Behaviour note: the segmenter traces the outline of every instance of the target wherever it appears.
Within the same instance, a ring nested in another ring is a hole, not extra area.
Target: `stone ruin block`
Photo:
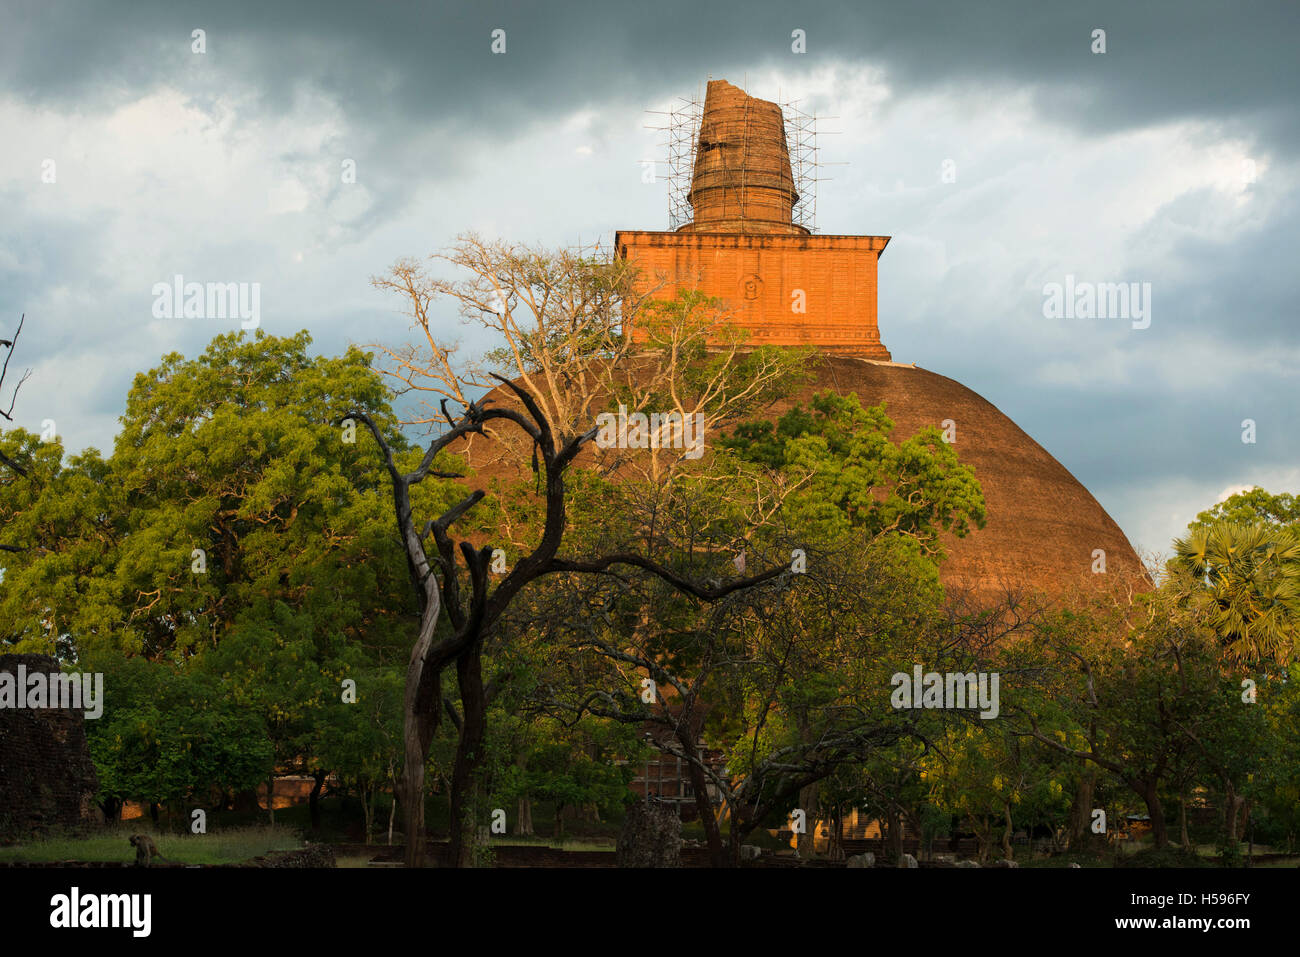
[[[83,713],[78,709],[0,707],[0,841],[10,842],[58,829],[71,829],[100,821],[95,798],[98,788],[97,774],[88,750]],[[0,656],[0,671],[17,676],[19,666],[24,665],[27,673],[57,674],[60,669],[54,657],[29,654]]]
[[[631,868],[660,868],[681,866],[681,822],[675,807],[667,803],[637,801],[629,807],[617,845],[617,866]]]

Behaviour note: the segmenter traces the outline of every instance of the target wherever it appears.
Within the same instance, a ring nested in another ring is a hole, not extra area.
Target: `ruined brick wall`
[[[335,850],[329,845],[321,844],[310,844],[301,850],[280,852],[258,857],[241,866],[268,868],[336,868]]]
[[[18,839],[53,828],[75,827],[98,820],[94,797],[99,784],[88,750],[82,711],[70,709],[28,709],[0,708],[0,840]],[[0,657],[0,671],[16,675],[20,663],[30,673],[39,671],[51,675],[59,671],[56,660],[44,655],[4,655]]]

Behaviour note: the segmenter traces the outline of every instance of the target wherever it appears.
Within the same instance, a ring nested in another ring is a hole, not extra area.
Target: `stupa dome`
[[[983,490],[987,511],[986,525],[959,539],[949,535],[943,540],[947,557],[940,567],[941,579],[949,593],[965,593],[978,600],[992,600],[1009,589],[1059,595],[1075,587],[1143,575],[1142,563],[1121,529],[1083,485],[1045,449],[991,402],[953,379],[913,366],[826,355],[815,363],[815,381],[772,409],[774,418],[798,401],[806,405],[813,393],[830,388],[840,393],[856,393],[863,406],[882,404],[895,424],[894,441],[901,441],[928,425],[942,428],[949,421],[959,461],[972,467]],[[1097,549],[1104,553],[1104,574],[1099,571]]]

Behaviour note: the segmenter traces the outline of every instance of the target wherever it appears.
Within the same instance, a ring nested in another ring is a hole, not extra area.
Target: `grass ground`
[[[235,827],[201,835],[165,833],[144,827],[137,822],[128,822],[118,827],[84,836],[59,835],[0,848],[0,863],[77,861],[92,862],[134,862],[135,852],[128,839],[131,835],[145,833],[153,837],[160,855],[176,863],[211,865],[238,863],[271,852],[301,848],[302,842],[295,830],[282,827]]]
[[[364,840],[359,802],[330,797],[321,802],[321,831],[311,835],[309,809],[305,805],[276,810],[276,827],[268,828],[266,812],[243,814],[224,812],[209,815],[209,834],[174,833],[186,824],[183,818],[164,819],[155,827],[147,818],[123,822],[108,830],[83,836],[63,835],[0,848],[0,864],[19,862],[132,862],[135,854],[127,839],[138,832],[152,835],[163,856],[179,863],[206,865],[239,863],[271,852],[301,848],[304,835],[323,843],[356,844]],[[1024,847],[1016,850],[1021,867],[1064,868],[1075,862],[1082,867],[1175,867],[1220,865],[1218,846],[1210,843],[1197,844],[1192,858],[1174,847],[1158,854],[1149,847],[1149,838],[1128,842],[1118,863],[1113,848],[1098,853],[1029,858]],[[555,837],[551,807],[539,802],[533,809],[538,834],[527,837],[505,835],[492,839],[495,846],[538,846],[564,850],[614,852],[622,821],[611,816],[599,821],[576,815],[566,815],[563,834]],[[427,822],[434,841],[446,837],[446,797],[432,796],[427,807]],[[788,851],[788,846],[760,828],[747,837],[747,842],[773,851]],[[682,838],[703,845],[705,832],[697,820],[683,825]],[[372,843],[386,842],[387,808],[377,813]],[[1252,866],[1293,868],[1300,864],[1299,856],[1283,859],[1253,861]],[[340,856],[338,867],[368,867],[369,855]],[[1256,844],[1256,855],[1269,854],[1270,848]]]
[[[1018,852],[1018,859],[1022,867],[1049,868],[1069,867],[1074,862],[1085,868],[1209,868],[1222,866],[1220,846],[1208,843],[1196,844],[1187,850],[1175,845],[1157,851],[1146,838],[1127,842],[1122,854],[1117,856],[1113,847],[1099,852],[1070,853],[1048,857],[1027,858]],[[1264,845],[1256,845],[1249,866],[1272,868],[1280,867],[1293,868],[1300,866],[1300,855],[1263,860],[1264,855],[1273,855],[1274,849]],[[1247,866],[1246,848],[1243,844],[1239,866]]]
[[[616,848],[616,840],[612,838],[584,838],[570,837],[554,838],[534,835],[530,837],[518,836],[502,836],[491,839],[491,846],[538,846],[570,851],[605,851],[614,852]]]

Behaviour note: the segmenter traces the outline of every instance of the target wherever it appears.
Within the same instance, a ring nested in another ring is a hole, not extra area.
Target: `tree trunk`
[[[728,867],[741,867],[741,857],[740,850],[748,836],[757,827],[752,819],[744,817],[739,813],[732,813],[727,853],[724,857],[721,866]],[[713,859],[711,853],[711,866]]]
[[[417,714],[412,714],[408,705],[404,738],[404,764],[398,789],[403,809],[404,836],[406,841],[405,862],[407,867],[422,867],[425,863],[425,832],[424,791],[425,760],[428,752],[428,739],[424,737],[426,727],[431,738],[431,721]]]
[[[451,784],[448,865],[454,867],[473,867],[476,836],[474,810],[479,774],[484,761],[484,742],[486,731],[486,697],[482,678],[481,645],[477,643],[456,661],[462,708],[462,719]]]
[[[1067,849],[1074,851],[1081,849],[1088,841],[1089,830],[1096,779],[1095,770],[1087,766],[1082,772],[1076,787],[1075,797],[1071,808],[1067,838]]]
[[[678,741],[688,759],[686,764],[698,814],[704,829],[711,867],[726,868],[739,861],[739,850],[737,846],[733,855],[728,855],[723,845],[716,815],[709,796],[707,778],[698,762],[700,758],[695,740],[688,729],[684,728],[677,733]]]
[[[1010,802],[1004,802],[1004,809],[1005,825],[1002,838],[1002,846],[1005,860],[1010,861],[1014,860],[1014,852],[1012,843],[1013,827],[1013,822]]]
[[[800,806],[805,812],[805,829],[803,834],[797,835],[796,848],[801,858],[812,859],[817,856],[816,847],[816,840],[819,787],[817,783],[812,783],[801,789],[799,795]]]
[[[1180,840],[1181,846],[1185,849],[1190,849],[1190,844],[1188,828],[1187,801],[1187,794],[1185,786],[1180,794]]]
[[[274,774],[270,774],[267,779],[267,807],[269,824],[273,827],[275,822],[274,811]]]
[[[363,782],[359,789],[363,812],[364,830],[364,842],[368,845],[372,843],[373,837],[374,808],[375,790]]]
[[[841,805],[837,803],[831,810],[830,828],[828,846],[828,857],[832,860],[843,860],[845,856],[843,852],[842,843],[843,818]]]
[[[992,840],[992,824],[986,814],[977,820],[972,818],[973,828],[976,834],[977,842],[977,858],[980,865],[988,862]]]
[[[1164,848],[1168,846],[1168,838],[1163,808],[1159,799],[1156,783],[1142,783],[1137,789],[1147,808],[1151,826],[1154,848]]]
[[[535,833],[532,817],[532,809],[531,798],[527,795],[523,795],[518,800],[517,809],[517,819],[515,829],[516,836],[531,836]]]
[[[318,769],[313,772],[313,786],[309,796],[310,825],[312,832],[318,834],[320,830],[320,811],[319,798],[328,774],[325,770]]]
[[[904,808],[902,811],[903,829],[905,835],[909,830],[916,835],[917,847],[915,856],[918,862],[923,859],[923,843],[924,834],[919,813],[913,808]]]
[[[517,818],[514,832],[516,836],[532,836],[534,832],[530,794],[525,793],[518,798],[517,807]],[[527,749],[521,746],[516,754],[515,765],[523,780],[527,762]]]
[[[902,861],[903,847],[902,819],[898,809],[891,804],[886,810],[885,818],[887,829],[886,835],[887,847],[886,858],[894,862]]]
[[[441,707],[440,692],[435,691],[435,703],[432,709],[420,708],[419,691],[423,670],[423,650],[427,640],[431,640],[432,628],[426,611],[422,624],[422,636],[413,650],[404,692],[403,764],[400,782],[395,789],[394,799],[402,802],[406,867],[421,867],[425,865],[426,849],[424,790],[425,767],[438,717],[437,708]]]
[[[1244,799],[1238,795],[1231,781],[1225,781],[1225,802],[1224,817],[1226,842],[1234,845],[1239,842],[1238,816]]]
[[[1251,816],[1252,801],[1247,801],[1243,811],[1243,825],[1247,828],[1249,840],[1247,858],[1247,866],[1253,866],[1254,836],[1253,820]]]
[[[394,494],[398,524],[405,540],[409,573],[420,598],[421,609],[420,630],[408,661],[403,703],[403,763],[400,797],[403,804],[406,867],[424,866],[426,855],[424,789],[425,767],[443,705],[440,672],[430,676],[430,686],[423,701],[420,692],[425,684],[426,670],[432,667],[428,659],[434,644],[434,637],[441,608],[441,600],[436,578],[427,564],[419,535],[411,519],[408,491],[395,481]]]

